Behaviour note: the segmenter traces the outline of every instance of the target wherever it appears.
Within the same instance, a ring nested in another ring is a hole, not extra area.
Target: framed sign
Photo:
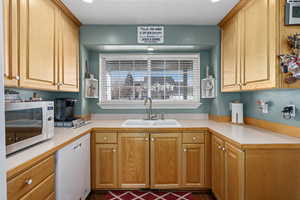
[[[164,27],[162,26],[138,26],[137,29],[137,39],[138,43],[143,44],[160,44],[164,43]]]

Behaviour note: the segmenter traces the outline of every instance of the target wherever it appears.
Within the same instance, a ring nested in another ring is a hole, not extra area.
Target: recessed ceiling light
[[[88,3],[93,3],[93,0],[83,0],[83,2]]]
[[[147,50],[150,51],[154,51],[154,48],[152,47],[148,47]]]
[[[216,3],[220,1],[221,0],[211,0],[212,3]]]

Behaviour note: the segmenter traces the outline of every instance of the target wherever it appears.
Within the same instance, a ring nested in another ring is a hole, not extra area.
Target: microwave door
[[[6,131],[6,145],[15,150],[18,150],[25,147],[27,143],[32,143],[32,141],[39,140],[43,138],[43,112],[42,107],[38,108],[31,108],[20,110],[16,110],[6,111],[5,115]]]

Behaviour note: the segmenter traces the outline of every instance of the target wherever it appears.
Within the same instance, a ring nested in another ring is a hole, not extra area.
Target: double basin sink
[[[122,125],[122,127],[135,128],[168,128],[177,127],[181,127],[181,125],[178,121],[173,119],[159,120],[152,120],[134,119],[129,119],[131,120],[126,120]]]

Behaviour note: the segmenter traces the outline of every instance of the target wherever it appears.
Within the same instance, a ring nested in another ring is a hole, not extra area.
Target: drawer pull
[[[33,179],[29,179],[24,182],[28,185],[31,185],[33,181],[31,180]]]
[[[187,152],[187,149],[183,149],[184,152]]]
[[[115,153],[116,151],[116,149],[114,149],[111,151]]]
[[[107,137],[102,138],[105,140],[107,140]]]
[[[191,138],[194,140],[195,140],[198,138],[196,137]]]

